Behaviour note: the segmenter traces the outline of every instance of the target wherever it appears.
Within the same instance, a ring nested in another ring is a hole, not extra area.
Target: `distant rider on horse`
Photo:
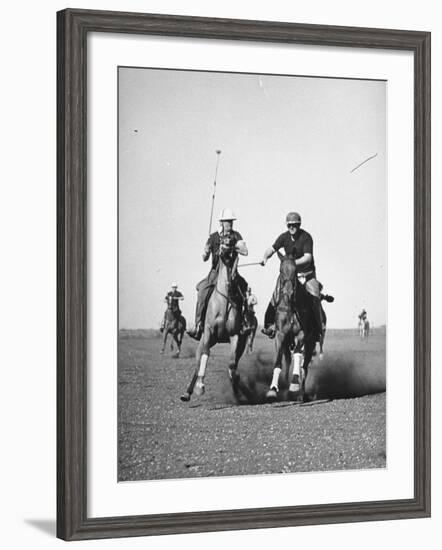
[[[250,286],[248,286],[245,298],[242,328],[241,332],[243,333],[250,332],[253,328],[253,324],[255,316],[255,311],[254,306],[258,304],[257,297],[253,294]]]
[[[367,313],[365,309],[362,309],[361,313],[358,316],[359,322],[364,321],[367,319]]]
[[[256,297],[252,292],[252,290],[250,286],[247,287],[247,292],[246,297],[248,310],[250,313],[254,313],[254,306],[258,304],[257,298]]]
[[[285,254],[294,257],[297,270],[297,276],[300,283],[304,286],[306,290],[312,297],[312,308],[317,329],[317,341],[320,341],[323,330],[322,324],[321,297],[329,301],[333,301],[332,297],[321,295],[322,286],[316,278],[316,272],[313,254],[313,240],[310,234],[301,228],[301,217],[299,213],[295,212],[289,212],[286,217],[287,231],[283,233],[277,238],[272,246],[267,249],[264,253],[262,265],[266,264],[268,259],[276,252],[284,247]],[[265,314],[263,333],[271,338],[275,337],[275,318],[277,299],[278,285],[274,292]]]
[[[199,282],[196,288],[198,292],[195,319],[195,325],[193,329],[187,331],[188,335],[196,340],[200,340],[203,330],[203,322],[207,303],[210,295],[216,283],[220,251],[231,250],[234,259],[238,260],[238,254],[247,256],[248,252],[246,244],[241,235],[238,231],[233,230],[233,223],[236,218],[232,210],[226,207],[220,214],[219,221],[221,226],[219,231],[210,234],[205,246],[202,257],[205,263],[212,254],[212,264],[211,269],[206,278]],[[232,277],[233,289],[237,292],[239,300],[244,304],[247,288],[247,283],[235,268]]]
[[[185,300],[182,293],[177,290],[178,286],[176,282],[173,282],[171,286],[172,290],[168,292],[164,299],[164,303],[166,301],[168,308],[166,309],[171,310],[175,318],[179,318],[181,315],[181,311],[179,305],[179,301]],[[160,330],[162,333],[165,327],[167,310],[164,314]]]

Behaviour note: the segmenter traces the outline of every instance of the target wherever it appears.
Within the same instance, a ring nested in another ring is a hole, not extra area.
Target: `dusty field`
[[[161,341],[153,332],[121,331],[119,342],[119,480],[155,479],[349,469],[386,467],[385,416],[385,331],[377,328],[367,341],[360,341],[355,331],[329,331],[326,338],[325,359],[310,369],[306,391],[318,400],[304,405],[283,401],[272,404],[263,403],[272,372],[273,343],[265,337],[256,337],[254,353],[241,359],[239,372],[253,399],[253,403],[237,403],[233,397],[227,372],[228,345],[219,345],[213,350],[206,376],[206,393],[202,398],[193,397],[189,403],[182,403],[179,397],[187,386],[194,369],[194,342],[185,337],[181,358],[175,360],[168,349],[165,356],[160,356]]]

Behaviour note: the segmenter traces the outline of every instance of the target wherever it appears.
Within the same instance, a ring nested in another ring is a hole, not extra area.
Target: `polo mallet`
[[[209,226],[209,237],[211,233],[211,231],[213,214],[214,204],[216,191],[217,175],[219,163],[220,153],[221,155],[221,150],[216,150],[217,158],[215,173],[213,189],[213,190],[210,219]]]
[[[264,266],[264,262],[262,261],[258,262],[255,262],[243,264],[238,265],[238,268],[246,267],[250,266],[254,266],[259,265]]]

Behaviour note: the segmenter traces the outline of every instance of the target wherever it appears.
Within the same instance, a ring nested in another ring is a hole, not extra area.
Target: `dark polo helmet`
[[[295,212],[289,212],[286,217],[286,223],[301,223],[301,217],[299,213]]]

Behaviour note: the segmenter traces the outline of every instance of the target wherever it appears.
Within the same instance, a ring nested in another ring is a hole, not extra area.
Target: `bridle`
[[[285,311],[290,312],[294,311],[295,300],[297,284],[296,269],[293,270],[293,277],[286,277],[283,271],[283,262],[291,262],[295,269],[295,263],[294,259],[286,257],[281,257],[280,279],[279,286],[278,301],[276,305],[277,309],[281,311]],[[286,305],[281,304],[281,303],[285,297]]]

